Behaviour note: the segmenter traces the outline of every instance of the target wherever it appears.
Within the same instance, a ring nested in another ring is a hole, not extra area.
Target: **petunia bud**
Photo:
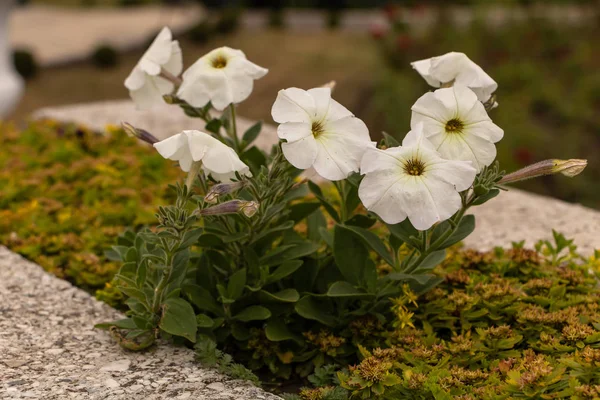
[[[222,183],[214,185],[209,191],[204,198],[204,201],[210,204],[215,204],[220,196],[232,193],[244,187],[246,182],[240,180],[239,182],[227,183]]]
[[[507,184],[542,176],[560,173],[568,177],[573,177],[581,173],[587,165],[587,160],[579,159],[562,160],[554,159],[549,159],[530,165],[512,173],[505,175],[499,182],[499,184]]]
[[[195,212],[201,216],[233,214],[240,212],[242,212],[245,216],[250,217],[256,213],[258,209],[258,203],[254,201],[247,201],[241,200],[235,199],[237,200],[232,200],[207,208]]]
[[[123,130],[130,136],[132,136],[144,141],[150,144],[153,144],[159,142],[159,139],[158,139],[150,133],[145,130],[137,128],[126,122],[123,122],[122,125]]]

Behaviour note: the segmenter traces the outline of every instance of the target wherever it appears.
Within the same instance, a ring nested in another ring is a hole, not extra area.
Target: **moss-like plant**
[[[510,250],[498,249],[484,253],[471,250],[456,250],[436,271],[444,280],[437,288],[418,298],[408,290],[394,301],[393,309],[397,317],[386,332],[372,330],[368,336],[386,337],[379,347],[361,348],[362,361],[337,375],[348,397],[370,399],[503,399],[514,398],[547,399],[554,398],[597,399],[600,394],[600,299],[598,253],[589,259],[583,259],[577,255],[573,243],[555,232],[555,243],[540,242],[534,250],[523,249],[518,243]],[[326,399],[315,395],[313,390],[301,392],[300,399]],[[333,383],[320,381],[320,385],[327,387]]]
[[[179,172],[149,147],[136,144],[137,140],[126,136],[120,129],[110,129],[102,136],[80,126],[62,125],[52,121],[34,122],[22,132],[9,125],[0,125],[0,185],[2,192],[0,199],[0,243],[41,265],[48,271],[59,277],[68,279],[80,286],[93,290],[104,287],[112,278],[119,266],[105,257],[104,252],[124,229],[138,227],[155,223],[154,214],[159,205],[169,201],[165,183],[177,179]],[[103,298],[113,302],[121,296],[109,287]]]

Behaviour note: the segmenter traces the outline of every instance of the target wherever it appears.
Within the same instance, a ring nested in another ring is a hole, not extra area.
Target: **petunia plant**
[[[373,141],[366,125],[332,97],[333,85],[310,89],[288,88],[280,91],[271,110],[279,138],[267,152],[254,144],[262,129],[259,122],[243,133],[238,131],[235,105],[250,96],[254,82],[268,72],[247,59],[242,51],[224,47],[209,52],[180,76],[178,47],[165,27],[125,83],[140,108],[163,101],[180,107],[188,116],[202,120],[203,130],[186,130],[161,141],[142,129],[124,124],[125,131],[152,144],[163,157],[177,162],[188,178],[172,186],[177,202],[159,208],[157,227],[123,234],[108,256],[123,263],[116,280],[129,308],[125,320],[103,324],[124,347],[143,350],[161,337],[204,347],[210,339],[250,368],[282,378],[306,377],[317,367],[327,364],[348,365],[360,359],[359,347],[380,339],[356,334],[360,326],[387,326],[395,317],[392,300],[408,293],[426,293],[442,281],[431,271],[445,259],[446,249],[467,237],[475,229],[475,218],[466,211],[492,199],[509,183],[554,172],[574,176],[585,167],[585,160],[548,160],[506,176],[495,161],[495,145],[505,133],[487,116],[494,99],[495,82],[467,57],[456,53],[416,63],[414,68],[438,89],[415,101],[410,129],[401,142],[386,133],[380,142]],[[199,126],[192,119],[189,128]]]

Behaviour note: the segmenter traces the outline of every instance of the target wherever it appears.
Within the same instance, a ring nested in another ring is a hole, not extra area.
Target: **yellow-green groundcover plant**
[[[149,147],[138,145],[136,139],[128,137],[121,129],[109,129],[101,135],[81,127],[49,121],[33,123],[22,132],[10,124],[0,125],[0,243],[43,266],[46,270],[79,286],[92,290],[103,288],[112,278],[120,266],[103,255],[124,229],[155,224],[155,213],[158,206],[170,200],[165,186],[181,174]]]

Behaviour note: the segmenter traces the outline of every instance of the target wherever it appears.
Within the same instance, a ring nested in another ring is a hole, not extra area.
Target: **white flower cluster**
[[[156,38],[125,81],[125,86],[139,109],[148,109],[163,102],[163,96],[175,92],[178,97],[194,107],[204,107],[209,103],[217,110],[222,111],[231,105],[244,101],[252,92],[254,80],[262,77],[269,71],[250,62],[242,51],[224,47],[212,51],[199,59],[184,72],[181,80],[178,76],[183,70],[182,54],[178,41],[172,40],[172,32],[165,26]],[[217,181],[228,181],[235,177],[236,172],[242,175],[251,176],[248,166],[241,161],[235,151],[207,133],[195,130],[187,130],[153,145],[163,157],[179,162],[181,168],[186,172],[190,172],[193,163],[201,163],[203,170]],[[180,81],[177,87],[174,81]]]
[[[461,208],[461,192],[471,188],[477,173],[496,159],[495,143],[503,137],[503,130],[491,122],[483,103],[490,104],[497,83],[463,53],[449,53],[442,56],[414,62],[413,66],[429,84],[440,89],[425,94],[412,105],[411,130],[398,147],[378,149],[370,137],[368,129],[364,123],[331,97],[331,88],[323,87],[307,90],[291,88],[280,91],[272,108],[272,117],[279,125],[277,130],[284,156],[294,166],[300,169],[312,168],[323,178],[334,181],[345,179],[358,171],[364,176],[359,188],[359,196],[365,207],[378,215],[385,223],[396,224],[408,218],[414,227],[420,230],[427,230],[436,223],[449,218]],[[138,107],[147,108],[161,101],[163,95],[173,93],[193,107],[204,107],[208,104],[221,111],[248,98],[253,88],[253,81],[264,76],[268,71],[249,61],[242,51],[224,47],[212,51],[198,60],[178,78],[182,70],[181,50],[166,27],[161,32],[124,83]],[[237,174],[250,176],[249,169],[232,149],[210,135],[199,131],[185,131],[154,145],[163,157],[178,161],[183,171],[189,171],[194,163],[201,163],[205,173],[220,181],[228,181]]]
[[[477,173],[496,159],[495,143],[503,137],[503,130],[491,121],[482,102],[488,102],[497,85],[483,70],[461,53],[450,53],[443,56],[417,62],[412,64],[430,85],[443,88],[424,94],[412,107],[411,129],[400,146],[381,150],[371,140],[365,124],[332,98],[330,89],[319,88],[306,91],[295,88],[280,90],[272,111],[273,119],[279,123],[278,136],[286,141],[282,144],[283,152],[290,163],[300,169],[314,168],[319,175],[328,180],[341,180],[358,171],[365,176],[359,187],[359,197],[366,208],[375,213],[386,223],[395,224],[407,218],[417,230],[426,230],[436,223],[449,218],[461,208],[460,192],[470,188]]]

